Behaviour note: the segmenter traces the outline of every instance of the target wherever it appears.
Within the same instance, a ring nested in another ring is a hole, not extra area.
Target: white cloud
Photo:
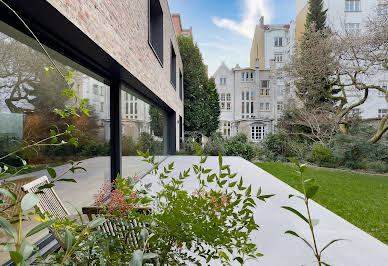
[[[266,21],[269,22],[271,18],[270,4],[268,3],[272,0],[238,0],[242,2],[241,3],[242,7],[241,7],[243,11],[241,15],[241,21],[239,22],[225,18],[212,17],[212,20],[215,25],[219,27],[228,29],[241,35],[247,38],[252,39],[254,34],[255,27],[258,22],[259,16],[264,16]]]
[[[240,51],[241,50],[236,47],[235,47],[228,45],[224,45],[219,42],[199,42],[198,44],[200,48],[204,47],[215,48],[217,49],[226,51],[234,53],[239,53]]]

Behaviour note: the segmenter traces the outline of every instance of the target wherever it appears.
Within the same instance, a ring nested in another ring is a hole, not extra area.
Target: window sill
[[[362,12],[362,10],[354,11],[348,11],[346,10],[343,12],[348,13],[355,13]]]

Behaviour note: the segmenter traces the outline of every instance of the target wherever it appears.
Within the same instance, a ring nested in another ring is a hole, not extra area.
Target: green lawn
[[[314,177],[320,188],[319,192],[314,198],[318,203],[375,237],[388,245],[388,176],[381,176],[362,174],[340,171],[313,168],[309,168],[306,172],[306,177]],[[300,186],[295,173],[293,166],[283,163],[257,163],[258,166],[298,190],[300,190]]]

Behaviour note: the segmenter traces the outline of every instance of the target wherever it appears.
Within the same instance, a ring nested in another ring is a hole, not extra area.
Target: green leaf
[[[70,178],[71,179],[59,179],[56,181],[65,182],[71,182],[76,183],[78,182],[74,179]]]
[[[251,196],[251,191],[252,187],[250,184],[245,193],[246,198],[247,197]]]
[[[56,171],[52,168],[50,167],[46,167],[46,169],[52,179],[55,179],[56,175]]]
[[[57,135],[56,134],[56,131],[52,129],[50,131],[50,135],[53,136]]]
[[[296,232],[289,230],[285,232],[285,234],[289,234],[299,238],[305,242],[307,246],[311,248],[314,253],[315,253],[315,251],[311,244],[305,239],[297,234]]]
[[[3,194],[3,195],[8,197],[12,199],[14,203],[16,200],[16,198],[13,192],[12,194],[8,189],[2,188],[0,188],[0,193]]]
[[[137,250],[135,251],[134,251],[131,259],[129,263],[130,266],[142,266],[143,262],[143,252],[141,250]]]
[[[36,226],[27,233],[25,237],[26,237],[26,238],[31,236],[37,233],[46,228],[47,228],[56,222],[56,219],[52,220],[51,220],[40,224]]]
[[[329,242],[329,243],[322,248],[320,253],[321,253],[327,248],[334,243],[339,241],[343,241],[347,239],[336,239]]]
[[[235,257],[234,260],[236,260],[242,265],[244,262],[242,258],[240,257]]]
[[[226,261],[230,261],[230,260],[226,253],[220,250],[218,254],[220,258],[224,258]]]
[[[326,266],[330,266],[331,265],[325,262],[321,261],[320,262],[320,263]]]
[[[274,194],[271,194],[267,195],[261,195],[257,198],[260,200],[265,202],[266,200],[267,199],[272,197],[276,195]]]
[[[236,181],[229,183],[229,187],[234,187],[236,185],[237,181]]]
[[[298,161],[293,158],[288,158],[288,160],[298,167],[299,169],[300,167],[300,165]]]
[[[10,251],[9,253],[12,260],[15,264],[20,264],[23,260],[23,256],[18,252],[14,251]]]
[[[22,198],[21,205],[22,210],[25,211],[30,209],[34,207],[38,204],[39,200],[39,196],[33,193],[28,193]]]
[[[15,229],[8,220],[3,217],[0,216],[0,227],[4,229],[10,236],[12,236],[15,241],[16,241],[17,237],[17,233]]]
[[[258,189],[256,197],[259,198],[260,194],[261,196],[262,190],[260,186],[259,189]]]
[[[87,226],[92,229],[99,226],[103,224],[106,220],[104,217],[99,217],[89,222]]]
[[[208,155],[206,155],[206,156],[202,158],[200,162],[201,164],[205,163],[208,157]]]
[[[285,209],[295,214],[305,221],[308,225],[309,223],[309,221],[305,216],[295,209],[291,207],[287,206],[281,206],[281,208]]]
[[[23,241],[20,248],[20,253],[23,257],[24,260],[28,259],[32,253],[34,248],[33,245],[26,240],[23,240]]]
[[[66,228],[65,230],[64,239],[64,243],[66,247],[66,249],[68,252],[71,248],[72,247],[74,238],[71,232]]]
[[[213,175],[209,175],[207,178],[207,182],[209,183],[213,182],[214,178],[215,178],[215,174],[211,174]]]
[[[195,140],[194,143],[194,147],[197,154],[199,153],[199,147],[197,142]]]
[[[219,165],[220,169],[222,168],[223,160],[221,153],[220,152],[218,157],[219,161]]]
[[[306,193],[306,197],[309,199],[313,197],[318,191],[319,190],[319,186],[312,186],[308,188]]]
[[[48,189],[55,186],[53,185],[55,184],[49,183],[51,184],[46,184],[39,187],[38,190]]]

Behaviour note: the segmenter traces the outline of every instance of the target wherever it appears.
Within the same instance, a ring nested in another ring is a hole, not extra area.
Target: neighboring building
[[[223,62],[214,75],[217,90],[219,94],[221,111],[219,131],[226,137],[230,137],[242,132],[247,135],[251,141],[257,142],[263,139],[266,134],[274,131],[278,118],[281,116],[284,103],[291,95],[279,81],[270,69],[261,69],[257,66],[255,67],[241,68],[238,64],[235,68],[229,69]]]
[[[330,28],[340,32],[347,30],[358,31],[362,31],[368,18],[378,15],[388,15],[388,0],[324,0],[324,9],[327,9],[327,24]],[[363,119],[370,119],[381,118],[383,114],[387,112],[388,108],[388,104],[383,94],[375,90],[370,90],[368,98],[366,102],[357,108],[354,112],[358,113]],[[296,0],[296,41],[300,38],[305,30],[305,24],[308,8],[308,0]],[[388,86],[388,71],[382,69],[381,72],[375,74],[370,82],[377,85],[384,86]],[[349,99],[350,104],[356,101],[362,97],[358,91],[351,91]]]
[[[109,133],[109,91],[107,86],[99,81],[92,78],[86,75],[81,74],[82,78],[81,86],[78,85],[76,80],[77,92],[80,97],[89,99],[88,105],[92,113],[97,120],[97,125],[99,128],[99,134],[105,141],[109,141],[110,134]],[[151,134],[150,127],[150,118],[149,111],[150,105],[146,103],[137,97],[122,90],[121,95],[121,120],[122,134],[125,136],[131,136],[135,141],[143,131]]]
[[[180,19],[180,14],[172,14],[172,18],[175,31],[176,35],[177,36],[181,36],[181,35],[185,37],[193,37],[192,31],[192,27],[191,27],[188,29],[182,29],[181,18]]]
[[[260,17],[259,23],[256,27],[250,53],[250,67],[255,67],[257,60],[261,69],[270,69],[273,60],[275,64],[275,68],[283,67],[285,63],[289,61],[290,57],[293,53],[295,41],[295,24],[292,20],[290,24],[274,24],[268,25],[264,24],[264,17]]]

